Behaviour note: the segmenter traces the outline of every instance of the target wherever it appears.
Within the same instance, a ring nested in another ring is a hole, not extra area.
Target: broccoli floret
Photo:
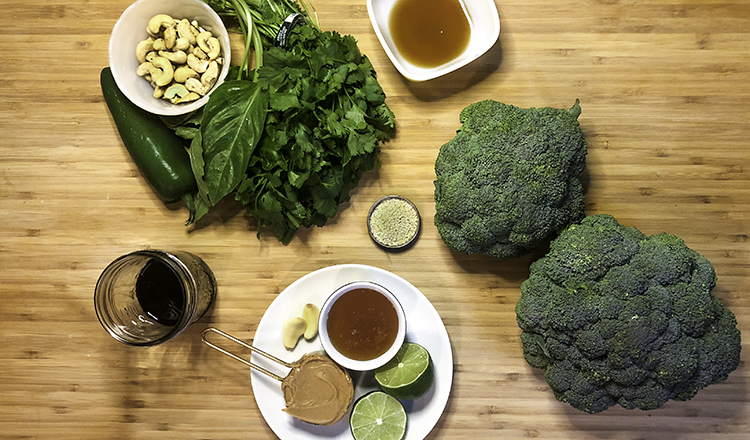
[[[596,413],[618,404],[627,409],[655,410],[669,400],[689,400],[702,388],[725,380],[739,365],[741,342],[735,315],[710,293],[716,284],[716,275],[712,264],[674,235],[662,234],[647,236],[634,228],[621,225],[610,215],[600,214],[587,217],[579,224],[571,225],[551,242],[548,254],[531,265],[529,278],[523,282],[516,312],[525,359],[532,367],[545,369],[545,378],[557,399],[585,412]]]
[[[547,108],[523,109],[491,100],[486,100],[466,106],[460,113],[461,127],[454,138],[442,146],[435,163],[435,225],[446,244],[455,251],[467,254],[486,254],[496,258],[517,258],[550,241],[558,231],[584,217],[584,193],[578,176],[584,171],[587,145],[578,121],[580,106],[578,100],[570,110]]]

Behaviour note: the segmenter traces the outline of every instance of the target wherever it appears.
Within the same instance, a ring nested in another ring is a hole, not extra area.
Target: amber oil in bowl
[[[389,17],[389,25],[391,36],[395,45],[405,60],[418,67],[429,68],[440,66],[457,58],[467,49],[471,38],[471,26],[464,7],[461,0],[396,0]]]
[[[365,371],[377,368],[393,358],[405,339],[406,321],[404,312],[396,297],[391,292],[381,285],[367,281],[360,281],[347,284],[336,290],[326,301],[321,309],[319,324],[319,333],[324,350],[336,362],[343,367],[357,371]]]

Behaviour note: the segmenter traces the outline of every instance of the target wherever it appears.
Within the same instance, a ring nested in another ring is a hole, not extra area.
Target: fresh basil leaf
[[[265,122],[268,104],[268,96],[255,82],[240,80],[224,81],[215,89],[204,109],[201,131],[204,165],[204,175],[209,199],[213,205],[234,190],[243,178],[252,154],[261,135]]]
[[[185,202],[189,210],[190,214],[189,218],[185,224],[188,225],[197,222],[201,217],[207,213],[212,205],[208,197],[206,184],[204,180],[203,168],[204,168],[200,131],[196,132],[189,149],[189,154],[191,166],[196,180],[198,190],[196,194],[191,195]]]
[[[198,189],[200,194],[207,198],[207,187],[204,178],[204,164],[202,143],[203,142],[199,130],[193,139],[190,146],[189,151],[190,162],[193,173],[196,179]]]
[[[195,223],[206,214],[208,213],[210,206],[201,197],[196,194],[187,194],[183,196],[183,200],[188,209],[190,214],[188,219],[185,223],[185,227]]]

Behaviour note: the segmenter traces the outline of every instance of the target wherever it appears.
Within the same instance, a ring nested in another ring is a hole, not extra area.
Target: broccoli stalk
[[[517,258],[550,241],[558,231],[584,218],[584,193],[578,177],[585,169],[586,142],[577,119],[581,112],[578,100],[570,110],[547,108],[522,109],[489,99],[466,106],[460,114],[461,127],[454,138],[441,147],[435,163],[435,225],[446,244],[455,251],[467,254],[486,254],[496,258]]]
[[[581,223],[568,227],[550,245],[549,254],[531,264],[529,277],[521,286],[522,293],[516,305],[516,313],[525,359],[531,366],[545,369],[545,378],[557,399],[587,413],[597,413],[617,404],[627,409],[655,410],[669,400],[689,400],[702,388],[724,380],[738,367],[741,347],[740,332],[734,315],[711,292],[717,282],[714,268],[708,260],[688,247],[678,237],[664,233],[648,237],[634,228],[621,225],[612,216],[601,214],[585,218]]]

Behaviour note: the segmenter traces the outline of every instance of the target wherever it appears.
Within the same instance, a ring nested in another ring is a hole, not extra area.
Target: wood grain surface
[[[99,90],[99,71],[108,64],[107,44],[111,28],[131,0],[1,0],[0,5],[0,233],[0,439],[274,439],[253,398],[248,369],[201,344],[200,332],[210,324],[250,341],[267,306],[286,286],[311,271],[335,264],[360,263],[387,269],[414,284],[430,299],[444,321],[452,342],[455,370],[450,402],[429,439],[750,439],[750,351],[745,340],[740,367],[725,382],[704,389],[690,402],[671,402],[651,412],[615,408],[590,416],[555,400],[541,373],[525,364],[513,310],[534,255],[511,261],[455,254],[443,244],[433,224],[434,161],[440,146],[454,136],[461,108],[487,97],[522,107],[569,107],[579,98],[583,109],[579,120],[589,144],[586,177],[587,214],[608,213],[648,234],[670,232],[712,261],[719,277],[714,293],[736,314],[744,339],[750,338],[750,176],[750,0],[497,0],[502,29],[499,41],[485,56],[457,72],[432,81],[413,84],[399,75],[383,51],[369,22],[365,0],[314,0],[322,28],[355,36],[363,53],[370,57],[398,121],[398,136],[382,147],[382,168],[367,174],[337,216],[326,227],[304,230],[286,247],[269,234],[257,239],[254,221],[232,202],[222,203],[194,228],[185,229],[186,208],[164,206],[144,181],[122,145]],[[92,303],[94,283],[106,264],[123,253],[142,248],[182,249],[201,255],[216,273],[220,292],[211,312],[172,342],[147,349],[128,347],[113,340],[98,323]],[[401,194],[413,200],[423,215],[424,229],[415,247],[395,255],[379,250],[368,237],[364,219],[372,202],[386,194]]]

